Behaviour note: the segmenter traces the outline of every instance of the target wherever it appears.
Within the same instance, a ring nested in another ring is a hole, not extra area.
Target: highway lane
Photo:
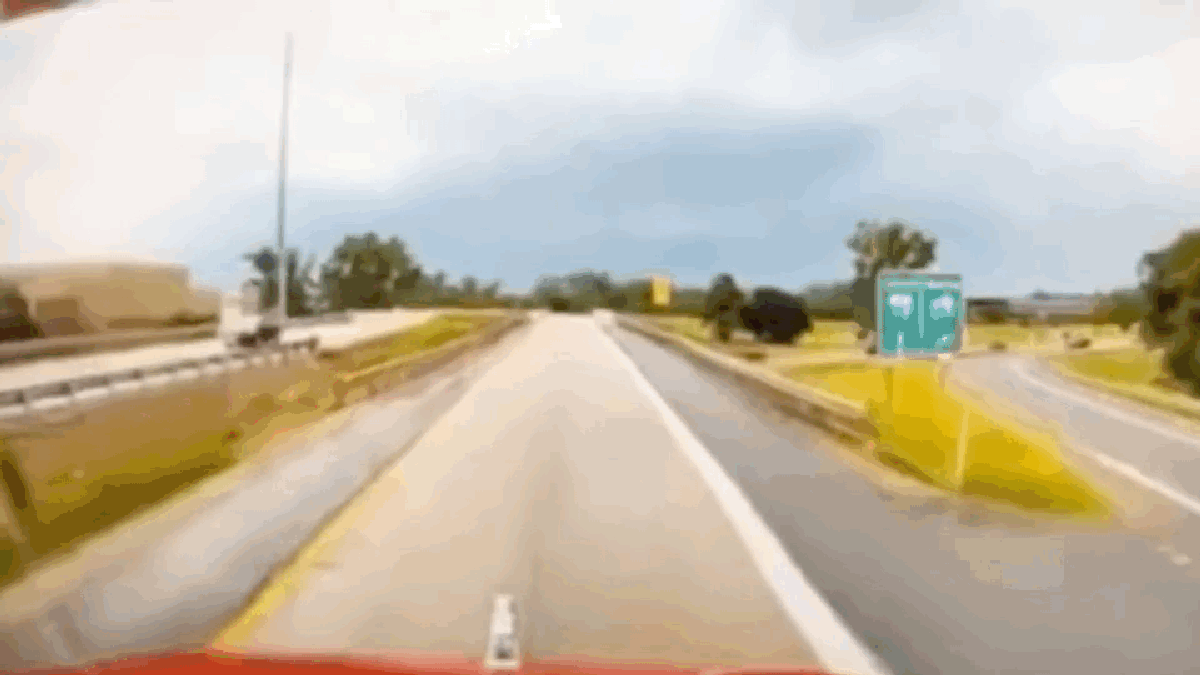
[[[629,363],[590,317],[549,316],[536,319],[533,329],[351,507],[319,539],[214,646],[230,651],[365,654],[417,651],[481,658],[486,647],[489,614],[494,593],[516,596],[524,659],[572,657],[695,665],[855,663],[836,653],[853,640],[830,625],[794,586],[781,596],[741,540],[744,535],[684,449],[687,443],[662,415]],[[799,631],[789,619],[789,609],[804,618]],[[784,574],[778,562],[767,576]]]
[[[1200,660],[1200,570],[1156,537],[1126,529],[1099,531],[1068,524],[1009,518],[945,501],[899,497],[856,472],[848,471],[835,446],[818,432],[766,410],[714,375],[676,358],[665,358],[660,348],[637,336],[622,334],[621,344],[729,473],[734,476],[792,556],[858,635],[899,674],[1034,673],[1176,673],[1192,671]],[[1175,547],[1200,543],[1200,521],[1185,513],[1174,527]]]
[[[219,338],[200,341],[149,346],[122,352],[110,352],[92,355],[51,358],[28,363],[17,363],[0,367],[0,388],[10,390],[91,375],[142,368],[177,361],[205,358],[226,352],[226,348]],[[435,314],[437,310],[396,310],[388,312],[354,313],[352,323],[307,327],[286,330],[284,340],[304,339],[315,334],[323,347],[338,349],[358,341],[405,328],[427,320]]]
[[[1021,356],[997,356],[963,360],[953,365],[952,376],[966,386],[997,395],[1032,416],[1060,427],[1069,443],[1085,452],[1108,457],[1137,472],[1145,484],[1177,501],[1183,507],[1200,516],[1200,437],[1190,428],[1179,424],[1169,415],[1135,403],[1118,400],[1064,379],[1049,366],[1033,358]]]

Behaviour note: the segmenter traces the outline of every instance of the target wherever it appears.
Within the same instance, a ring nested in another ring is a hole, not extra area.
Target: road
[[[544,316],[505,343],[489,365],[470,378],[441,415],[411,396],[377,400],[338,422],[326,440],[261,473],[243,489],[231,481],[219,506],[195,511],[161,543],[152,537],[107,550],[107,566],[88,556],[0,599],[0,622],[17,648],[48,649],[36,617],[58,610],[63,642],[160,644],[172,630],[195,637],[211,630],[216,644],[228,648],[371,652],[411,648],[482,655],[492,593],[516,594],[526,655],[642,656],[688,663],[805,662],[870,665],[859,644],[879,655],[881,672],[932,674],[1001,673],[1181,673],[1200,663],[1200,568],[1178,552],[1200,541],[1199,519],[1184,512],[1167,535],[1114,527],[1105,530],[1005,515],[943,499],[897,492],[856,468],[832,440],[751,400],[723,379],[634,335],[614,330],[610,343],[602,320],[587,316]],[[324,491],[325,509],[377,468],[380,478],[353,500],[247,616],[217,637],[216,624],[306,530],[292,522]],[[61,598],[45,592],[57,582],[79,589]]]
[[[1098,457],[1149,489],[1156,491],[1196,515],[1200,515],[1200,438],[1191,427],[1179,424],[1170,415],[1136,403],[1119,400],[1065,379],[1047,364],[1026,356],[997,356],[960,361],[953,368],[954,378],[969,387],[994,394],[1028,414],[1061,428],[1069,442],[1081,452]],[[1200,558],[1200,547],[1191,551],[1192,556]]]
[[[836,647],[850,638],[821,616],[824,610],[786,579],[785,559],[771,561],[765,579],[744,540],[763,548],[750,526],[738,520],[687,453],[687,440],[664,418],[672,415],[591,317],[539,319],[532,333],[480,381],[319,540],[316,552],[288,571],[274,592],[250,614],[266,616],[235,627],[217,642],[220,648],[341,653],[429,651],[482,657],[493,595],[508,592],[524,610],[522,636],[527,657],[541,660],[568,657],[666,662],[681,665],[847,665],[866,675],[867,661]]]
[[[136,369],[177,361],[205,358],[226,352],[226,348],[220,339],[149,346],[126,351],[45,359],[29,363],[19,363],[0,367],[0,381],[4,390],[20,389],[25,387],[103,373]],[[284,340],[302,339],[315,334],[323,347],[338,349],[359,340],[366,339],[424,321],[434,314],[435,310],[395,310],[390,312],[356,313],[351,323],[309,327],[285,331]]]

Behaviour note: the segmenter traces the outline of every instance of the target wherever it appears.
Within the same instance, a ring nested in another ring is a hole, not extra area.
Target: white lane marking
[[[1017,363],[1010,367],[1019,377],[1028,383],[1061,397],[1066,398],[1125,423],[1194,447],[1200,448],[1200,438],[1163,427],[1162,421],[1153,421],[1130,414],[1115,407],[1068,390],[1033,376],[1028,370],[1027,364]]]
[[[518,670],[520,665],[520,647],[516,629],[516,615],[515,599],[510,594],[502,594],[494,597],[493,612],[487,647],[484,658],[484,665],[487,670]]]
[[[1080,453],[1088,456],[1110,470],[1121,475],[1147,489],[1157,493],[1193,514],[1200,516],[1200,501],[1191,495],[1143,473],[1138,469],[1107,454],[1078,441],[1071,441],[1070,446]],[[1076,401],[1132,425],[1195,445],[1198,440],[1192,437],[1184,437],[1156,426],[1153,423],[1098,404],[1072,392],[1064,390],[1052,384],[1038,380],[1027,373],[1025,363],[1010,363],[1011,370],[1027,382],[1056,395]]]
[[[696,467],[746,547],[760,573],[784,609],[794,628],[806,643],[811,645],[825,668],[848,675],[887,675],[891,672],[860,643],[788,555],[779,540],[763,521],[742,492],[693,433],[607,332],[601,329],[598,333],[633,379],[635,385],[652,403],[680,448]]]
[[[1172,501],[1194,515],[1200,516],[1200,500],[1180,490],[1144,474],[1136,468],[1082,443],[1071,443],[1071,447],[1082,453],[1091,457],[1096,461],[1113,471],[1122,475],[1145,488],[1155,492]]]

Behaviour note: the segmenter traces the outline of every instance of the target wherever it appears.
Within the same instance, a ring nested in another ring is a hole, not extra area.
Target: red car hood
[[[314,675],[382,674],[399,675],[484,675],[488,672],[479,661],[456,655],[421,654],[398,657],[335,657],[284,655],[235,655],[207,651],[163,654],[129,658],[81,667],[64,667],[16,671],[28,675],[98,675],[112,673],[153,673],[161,675],[198,675],[217,673],[232,675],[269,672]],[[659,663],[637,663],[590,659],[573,659],[562,657],[554,660],[524,662],[515,675],[548,675],[552,674],[593,675],[836,675],[823,670],[780,666],[756,666],[744,668],[716,667],[712,668],[676,667]]]

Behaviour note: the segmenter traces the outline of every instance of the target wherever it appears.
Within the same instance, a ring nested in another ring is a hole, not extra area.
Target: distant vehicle
[[[279,343],[283,336],[283,326],[279,324],[274,312],[261,310],[260,294],[258,286],[250,281],[242,286],[241,292],[234,302],[226,302],[221,315],[218,333],[226,348],[231,350],[244,349],[253,349]],[[308,338],[315,340],[315,333]]]

